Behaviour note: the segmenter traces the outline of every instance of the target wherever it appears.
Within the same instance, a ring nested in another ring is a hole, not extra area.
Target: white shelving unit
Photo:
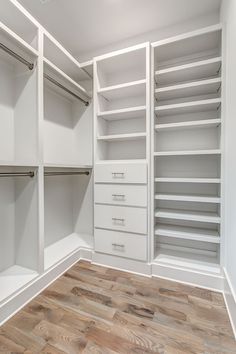
[[[153,176],[152,191],[152,222],[153,244],[152,258],[154,274],[193,281],[202,274],[209,276],[208,281],[214,286],[216,277],[221,278],[220,268],[221,198],[221,86],[221,26],[213,26],[208,28],[191,33],[160,41],[152,44],[153,96],[152,144],[152,172]]]

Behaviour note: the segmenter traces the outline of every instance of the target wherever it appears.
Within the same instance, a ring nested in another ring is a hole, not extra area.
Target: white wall
[[[194,18],[188,21],[177,24],[173,26],[164,28],[149,32],[133,37],[128,38],[120,42],[115,42],[110,45],[96,50],[91,52],[82,53],[78,53],[77,59],[81,62],[86,62],[84,61],[90,60],[94,57],[116,50],[123,49],[123,48],[142,43],[147,41],[154,42],[168,37],[175,36],[179,34],[195,30],[197,29],[215,24],[219,22],[219,14],[220,13],[216,12],[209,15]]]
[[[225,65],[224,72],[226,81],[225,82],[225,123],[224,127],[225,133],[225,142],[224,146],[225,150],[224,172],[225,184],[225,202],[224,207],[225,223],[224,238],[225,236],[224,257],[224,264],[227,280],[225,290],[226,300],[230,311],[232,322],[234,323],[234,327],[236,330],[236,300],[235,296],[236,292],[236,64],[236,0],[223,0],[221,12],[221,20],[225,25]]]

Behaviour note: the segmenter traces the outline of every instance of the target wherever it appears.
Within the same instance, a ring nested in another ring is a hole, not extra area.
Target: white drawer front
[[[103,230],[95,229],[95,251],[98,252],[134,259],[145,261],[147,258],[147,239],[144,235],[140,235],[125,233],[114,231]]]
[[[110,204],[119,205],[125,205],[134,206],[147,207],[147,185],[135,185],[103,184],[95,184],[94,197],[96,203]]]
[[[115,206],[99,205],[95,205],[95,209],[94,218],[95,227],[130,232],[145,234],[147,233],[147,213],[146,209],[141,208],[125,207]]]
[[[129,164],[121,163],[114,164],[95,164],[95,182],[100,183],[138,183],[143,184],[147,183],[147,167],[146,163],[135,163]]]

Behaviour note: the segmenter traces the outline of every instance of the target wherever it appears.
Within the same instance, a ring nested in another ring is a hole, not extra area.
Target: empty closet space
[[[96,101],[95,105],[96,113],[96,122],[97,160],[107,160],[146,159],[146,153],[147,121],[146,119],[147,99],[148,72],[147,69],[147,53],[148,49],[147,44],[133,47],[96,58],[94,71],[95,81]]]
[[[153,44],[153,80],[154,110],[153,133],[153,179],[154,231],[154,261],[158,264],[167,264],[215,274],[220,274],[221,194],[221,97],[221,26],[212,26],[207,29],[170,39],[161,41]]]
[[[37,167],[28,167],[0,166],[0,221],[1,227],[0,250],[0,303],[5,300],[37,276],[39,260],[38,209],[38,188]]]

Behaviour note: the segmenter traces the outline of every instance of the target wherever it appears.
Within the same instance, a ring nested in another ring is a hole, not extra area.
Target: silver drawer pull
[[[112,172],[112,177],[115,178],[124,178],[125,177],[125,173],[121,172]]]
[[[125,245],[121,244],[112,243],[113,248],[116,250],[120,251],[124,251],[125,249]]]
[[[123,224],[125,220],[124,218],[117,218],[113,217],[112,220],[114,222],[118,222]]]
[[[125,195],[123,194],[112,194],[112,196],[114,199],[119,198],[125,199]]]

